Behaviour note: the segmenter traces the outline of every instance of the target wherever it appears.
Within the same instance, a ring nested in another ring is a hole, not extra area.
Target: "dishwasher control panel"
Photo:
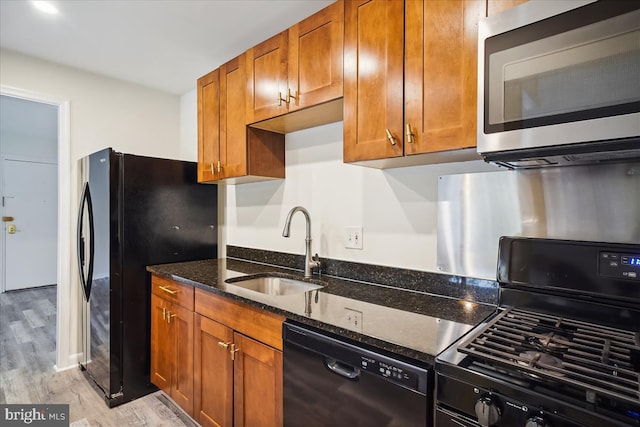
[[[366,356],[361,356],[361,360],[360,369],[385,378],[411,389],[418,388],[418,375],[415,373],[408,370],[401,365]]]

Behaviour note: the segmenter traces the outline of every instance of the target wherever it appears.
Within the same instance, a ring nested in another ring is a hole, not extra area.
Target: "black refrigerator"
[[[150,382],[150,276],[146,269],[147,265],[217,258],[217,186],[197,184],[197,167],[195,163],[122,154],[108,148],[85,157],[79,161],[79,173],[82,192],[77,225],[77,249],[78,267],[83,295],[82,306],[82,334],[83,354],[80,365],[87,378],[103,396],[109,408],[157,390]]]

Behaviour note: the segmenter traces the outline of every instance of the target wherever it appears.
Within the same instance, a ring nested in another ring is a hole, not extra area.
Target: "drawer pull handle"
[[[166,317],[167,311],[165,307],[162,308],[163,314],[163,320],[167,321],[166,320]]]
[[[227,343],[220,341],[219,340],[218,344],[221,348],[228,349],[230,344],[231,343]]]
[[[168,293],[172,295],[176,295],[178,292],[177,290],[173,290],[164,286],[159,286],[159,289],[163,290],[163,291]]]

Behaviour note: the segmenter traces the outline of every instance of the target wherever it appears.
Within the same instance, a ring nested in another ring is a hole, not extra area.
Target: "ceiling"
[[[298,22],[333,2],[333,0],[73,0],[51,0],[60,13],[53,15],[46,14],[33,7],[33,2],[25,0],[0,0],[0,46],[32,56],[158,89],[180,95],[195,89],[196,79],[260,42]]]

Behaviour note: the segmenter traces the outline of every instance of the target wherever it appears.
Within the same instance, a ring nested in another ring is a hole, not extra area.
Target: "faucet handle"
[[[316,268],[320,269],[321,265],[321,262],[318,254],[317,253],[311,257],[311,268]]]

